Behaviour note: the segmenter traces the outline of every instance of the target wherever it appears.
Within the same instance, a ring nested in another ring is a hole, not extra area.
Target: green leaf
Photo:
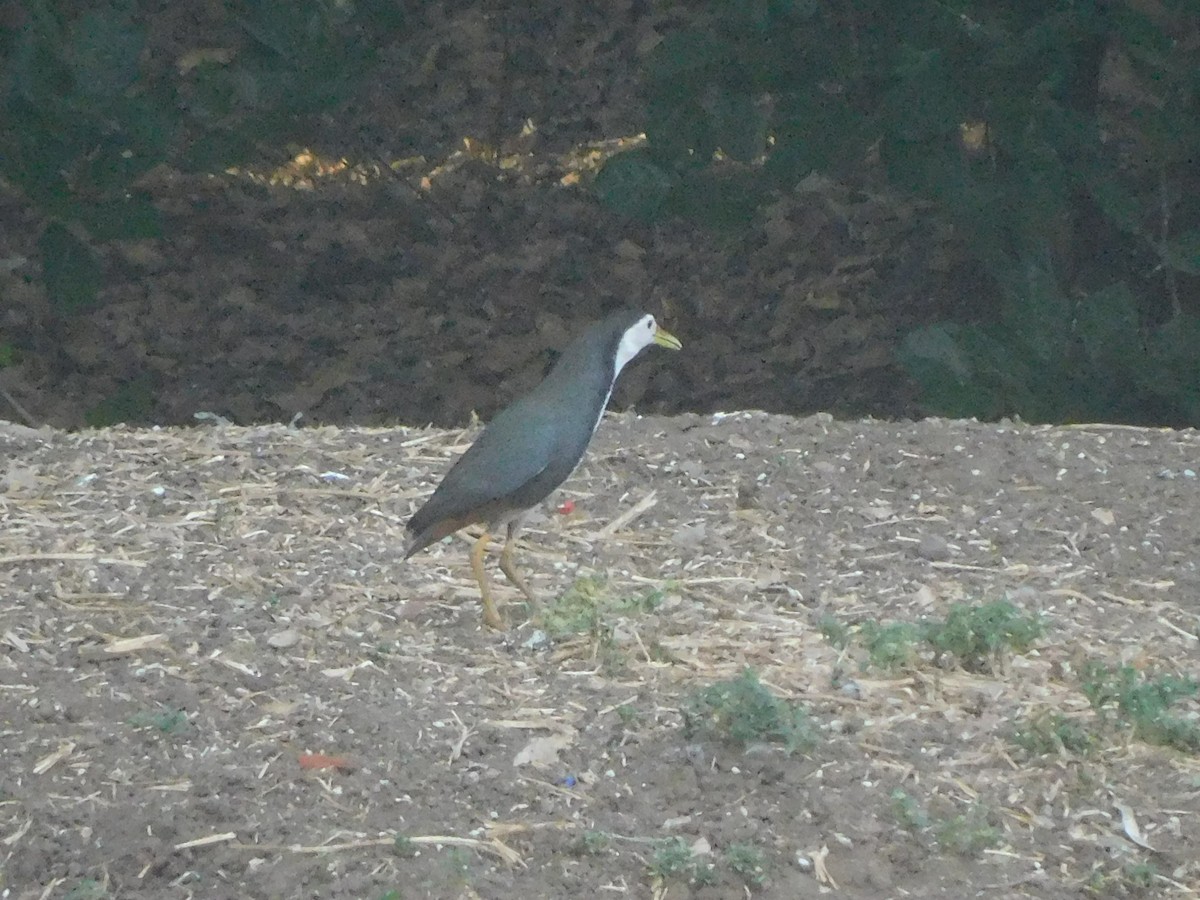
[[[1200,274],[1200,229],[1193,229],[1179,235],[1168,242],[1166,256],[1166,263],[1178,271],[1193,275]]]
[[[262,0],[246,7],[246,15],[238,18],[238,24],[263,48],[294,63],[305,50],[318,49],[324,35],[326,23],[318,10],[311,8],[307,16],[304,4],[297,4],[284,0]]]
[[[593,189],[601,201],[607,206],[620,214],[644,221],[653,221],[659,217],[672,187],[672,178],[643,151],[630,151],[611,158],[596,176]]]
[[[71,90],[72,73],[61,59],[58,51],[63,43],[60,25],[46,10],[31,9],[29,26],[18,31],[9,58],[5,60],[5,74],[10,80],[11,99],[18,100],[35,109],[44,108]]]
[[[362,17],[367,25],[374,30],[385,32],[400,32],[408,25],[410,18],[417,14],[417,10],[409,10],[405,4],[399,3],[394,0],[360,0],[357,4],[357,11]]]
[[[963,339],[964,350],[973,361],[977,382],[997,398],[994,416],[1019,411],[1028,418],[1038,421],[1052,421],[1056,419],[1061,402],[1056,379],[1045,368],[1030,362],[1020,343],[1006,327],[1010,323],[1006,322],[982,328],[965,328]]]
[[[710,162],[717,145],[712,129],[710,116],[698,103],[686,102],[676,105],[665,103],[654,103],[650,105],[645,129],[649,151],[654,159],[677,170],[705,166]]]
[[[162,235],[161,217],[158,210],[152,203],[149,195],[141,192],[132,192],[118,199],[79,206],[76,211],[78,220],[87,225],[90,235],[98,240],[142,238],[156,238]]]
[[[0,137],[0,169],[4,175],[23,190],[30,201],[39,206],[44,215],[69,218],[75,200],[62,174],[73,161],[73,157],[64,152],[67,148],[64,141],[56,147],[49,144],[53,133],[40,122],[27,125],[23,122],[18,133],[11,142]]]
[[[877,139],[877,126],[871,117],[851,108],[845,98],[815,87],[793,93],[781,103],[780,120],[774,129],[775,146],[767,160],[766,169],[770,176],[787,186],[815,171],[833,175],[853,171],[866,158],[869,146]]]
[[[1144,389],[1156,396],[1168,399],[1183,416],[1183,423],[1195,427],[1200,426],[1200,316],[1184,313],[1148,333],[1146,340],[1151,364],[1139,381]]]
[[[109,396],[85,413],[85,421],[90,427],[101,428],[123,423],[134,423],[146,420],[153,406],[157,384],[156,380],[152,374],[142,374],[131,380],[124,382]]]
[[[128,8],[121,10],[112,7],[83,14],[73,23],[65,51],[74,74],[76,90],[87,99],[104,101],[117,98],[132,85],[138,76],[140,55],[145,41],[144,30],[134,22]]]
[[[761,184],[753,174],[742,172],[714,172],[710,170],[699,170],[685,175],[668,197],[668,208],[672,213],[690,219],[710,228],[737,231],[743,230],[754,219],[761,194]]]
[[[44,276],[50,301],[59,314],[68,315],[80,312],[94,305],[101,282],[101,271],[99,261],[88,246],[57,220],[47,226],[39,241]]]
[[[1076,330],[1082,340],[1085,352],[1095,368],[1103,373],[1114,376],[1139,372],[1145,367],[1145,355],[1142,344],[1139,319],[1134,297],[1125,285],[1118,284],[1093,292],[1081,301],[1076,311]]]
[[[726,61],[731,49],[727,42],[711,32],[699,29],[686,29],[669,33],[651,53],[645,65],[644,77],[653,90],[660,90],[669,84],[687,87],[693,94],[703,90],[707,78]]]
[[[911,375],[921,385],[923,402],[934,412],[955,417],[991,418],[1001,412],[1002,402],[1001,393],[978,376],[976,364],[968,347],[969,339],[980,337],[971,333],[972,329],[952,323],[938,323],[914,329],[906,335],[897,351],[897,357]]]
[[[963,351],[961,337],[964,327],[953,323],[938,323],[933,325],[916,328],[905,337],[902,343],[901,357],[905,363],[914,362],[931,365],[937,369],[939,377],[949,379],[959,386],[967,386],[973,377],[973,366]]]
[[[1091,179],[1087,185],[1093,200],[1104,215],[1115,227],[1128,234],[1137,235],[1142,232],[1142,221],[1145,215],[1145,204],[1131,192],[1129,184],[1114,174],[1110,175],[1106,173]]]
[[[1014,349],[1018,349],[1034,369],[1049,372],[1066,367],[1073,311],[1069,300],[1049,270],[1037,264],[1027,262],[1013,272],[1007,283],[1003,318],[1004,328]]]
[[[1159,22],[1132,4],[1114,4],[1106,13],[1110,16],[1113,30],[1120,35],[1123,49],[1132,55],[1135,59],[1158,63],[1170,56],[1174,43],[1165,24],[1170,18],[1164,16]]]
[[[963,73],[953,70],[940,50],[921,51],[911,50],[898,70],[900,79],[883,97],[884,117],[890,136],[906,141],[922,141],[932,138],[956,134],[960,125],[971,117],[972,109],[963,92]]]
[[[716,145],[732,158],[744,162],[750,162],[762,155],[766,145],[766,115],[752,97],[744,92],[728,89],[717,89],[710,94],[707,104],[712,125],[712,131]]]
[[[213,129],[196,135],[179,153],[175,158],[182,167],[197,171],[217,171],[261,157],[258,153],[254,134],[248,133],[248,129],[230,130]]]
[[[962,157],[956,138],[948,136],[928,140],[916,141],[885,135],[880,146],[881,155],[890,181],[898,188],[916,193],[928,193],[947,203],[953,212],[955,196],[964,193],[966,175]]]

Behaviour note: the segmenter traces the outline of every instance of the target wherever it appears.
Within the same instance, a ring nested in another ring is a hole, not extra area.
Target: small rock
[[[529,765],[541,768],[551,768],[558,765],[558,754],[573,743],[573,735],[565,733],[556,733],[551,735],[535,737],[528,742],[515,756],[513,760],[513,767],[519,767]]]
[[[277,649],[285,649],[296,645],[300,641],[301,637],[300,633],[294,629],[287,629],[271,635],[267,638],[267,644],[271,647]]]
[[[682,526],[671,535],[670,541],[677,546],[687,549],[692,549],[699,546],[706,538],[706,525],[702,522],[692,525]]]
[[[839,687],[840,692],[845,695],[854,699],[862,699],[864,695],[864,691],[861,684],[851,679],[842,682]]]
[[[931,561],[944,561],[950,558],[952,554],[950,546],[946,539],[938,535],[926,534],[921,536],[917,546],[917,553],[919,557]]]
[[[623,259],[630,260],[639,260],[645,256],[646,250],[639,245],[628,239],[623,239],[614,248],[617,256]]]
[[[761,486],[752,482],[742,482],[737,489],[735,507],[740,510],[757,508],[761,506]]]
[[[1022,609],[1040,609],[1043,604],[1042,594],[1033,586],[1023,586],[1005,593],[1005,598],[1014,605]]]
[[[258,296],[253,289],[245,285],[235,285],[223,293],[219,298],[218,303],[221,307],[237,309],[254,309],[258,304]]]
[[[536,629],[531,634],[521,645],[524,649],[533,650],[540,650],[547,646],[550,642],[548,634],[544,631],[540,629]]]

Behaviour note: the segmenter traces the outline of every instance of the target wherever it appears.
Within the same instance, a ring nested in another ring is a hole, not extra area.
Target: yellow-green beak
[[[659,326],[656,326],[656,330],[653,339],[654,343],[658,345],[669,349],[678,350],[682,348],[682,344],[680,340],[672,334]]]

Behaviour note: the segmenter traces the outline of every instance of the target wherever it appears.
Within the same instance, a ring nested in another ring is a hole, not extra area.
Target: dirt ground
[[[497,579],[511,631],[484,630],[461,536],[401,562],[402,524],[470,434],[437,430],[233,427],[68,433],[0,424],[0,745],[0,896],[16,898],[809,897],[1200,897],[1200,756],[1149,744],[1097,719],[1080,687],[1088,659],[1156,675],[1196,675],[1200,626],[1196,463],[1200,442],[1194,432],[951,422],[885,423],[738,413],[665,418],[612,415],[602,424],[587,462],[530,525],[520,559],[546,610],[530,623],[514,589]],[[895,672],[872,665],[859,646],[827,639],[837,627],[943,617],[953,604],[1006,599],[1047,626],[1035,647],[977,673],[925,655]],[[817,741],[793,752],[764,741],[742,746],[683,726],[689,697],[751,665],[772,693],[807,710]],[[1097,734],[1092,751],[1023,751],[1013,733],[1050,711]],[[549,626],[571,596],[592,602],[590,624],[574,635]],[[962,839],[968,820],[991,839]],[[1192,698],[1176,708],[1194,721],[1200,710]]]

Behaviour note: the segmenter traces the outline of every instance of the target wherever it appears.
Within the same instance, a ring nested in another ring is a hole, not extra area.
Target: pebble
[[[524,649],[535,650],[539,650],[549,645],[550,641],[548,634],[544,631],[536,628],[525,641],[521,645]]]
[[[950,546],[946,539],[938,535],[926,534],[921,536],[917,546],[917,553],[921,558],[931,561],[945,561],[952,555]]]
[[[266,641],[269,646],[276,649],[284,649],[289,648],[300,642],[301,634],[294,629],[287,629],[276,633],[269,636]]]

